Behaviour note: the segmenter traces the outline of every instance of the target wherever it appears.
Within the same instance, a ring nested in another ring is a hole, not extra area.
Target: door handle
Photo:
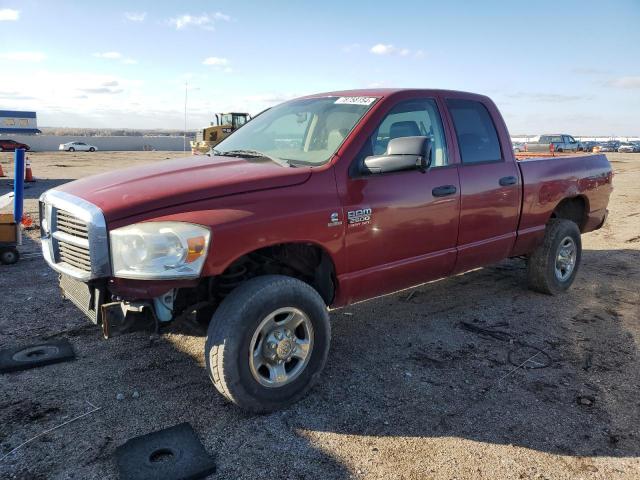
[[[517,177],[513,176],[506,176],[499,179],[499,185],[504,186],[506,186],[515,185],[518,181]]]
[[[436,187],[432,189],[432,195],[435,197],[442,197],[455,194],[457,192],[457,188],[453,185],[446,185],[442,186]]]

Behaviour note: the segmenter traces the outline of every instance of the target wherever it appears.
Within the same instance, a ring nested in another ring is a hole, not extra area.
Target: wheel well
[[[568,198],[563,200],[559,203],[551,214],[551,218],[557,218],[570,220],[576,223],[582,232],[587,219],[587,200],[582,196],[575,196],[577,197]]]
[[[271,274],[278,274],[290,276],[303,281],[313,287],[321,296],[327,305],[331,304],[334,298],[336,283],[335,267],[331,258],[327,252],[317,245],[306,243],[287,243],[262,248],[244,255],[235,261],[220,275],[214,277],[214,282],[220,292],[224,295],[244,281],[257,276]]]

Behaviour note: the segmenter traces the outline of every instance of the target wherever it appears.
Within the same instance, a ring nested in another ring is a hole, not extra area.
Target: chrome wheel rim
[[[560,242],[557,253],[555,263],[555,273],[556,277],[559,281],[563,282],[570,278],[574,270],[577,257],[577,248],[575,242],[571,237],[567,236]]]
[[[313,328],[309,317],[302,311],[293,307],[285,307],[276,310],[263,319],[253,334],[249,347],[249,363],[251,372],[255,380],[260,384],[269,388],[277,388],[288,384],[298,378],[308,364],[313,347]]]

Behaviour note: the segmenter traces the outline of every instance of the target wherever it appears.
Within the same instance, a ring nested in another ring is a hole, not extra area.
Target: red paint
[[[504,121],[490,98],[468,93],[437,90],[403,90],[383,89],[327,93],[316,96],[365,96],[381,98],[351,132],[330,163],[316,168],[284,168],[269,162],[255,162],[225,157],[190,157],[104,174],[68,184],[60,188],[96,204],[103,210],[110,229],[141,221],[178,220],[210,226],[213,237],[203,276],[219,275],[237,258],[260,247],[289,242],[311,243],[321,247],[332,257],[338,281],[334,307],[379,295],[532,251],[541,242],[545,226],[555,208],[564,198],[583,197],[588,211],[583,232],[599,228],[605,217],[612,182],[611,166],[604,155],[533,159],[517,162],[511,149],[511,141]],[[435,98],[442,117],[451,165],[422,173],[414,171],[356,178],[350,177],[348,168],[386,113],[398,102],[414,98]],[[483,102],[498,129],[503,158],[500,162],[472,165],[461,164],[453,124],[444,102],[449,98],[463,98]],[[175,282],[150,282],[116,279],[111,288],[124,295],[146,298],[159,291],[186,285]],[[348,227],[346,220],[347,211],[370,207],[373,212],[370,223]],[[431,188],[442,185],[456,185],[457,194],[446,197],[432,197]],[[500,177],[516,176],[516,185],[499,186]],[[338,212],[342,225],[328,226],[333,212]]]

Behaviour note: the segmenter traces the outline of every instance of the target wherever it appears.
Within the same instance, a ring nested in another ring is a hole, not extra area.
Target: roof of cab
[[[436,95],[443,96],[450,95],[476,97],[486,97],[483,95],[470,92],[450,90],[440,89],[428,89],[406,88],[372,88],[370,89],[358,89],[337,91],[318,93],[305,96],[302,98],[307,98],[333,96],[358,96],[381,97],[386,97],[400,93],[422,93],[430,95]]]

